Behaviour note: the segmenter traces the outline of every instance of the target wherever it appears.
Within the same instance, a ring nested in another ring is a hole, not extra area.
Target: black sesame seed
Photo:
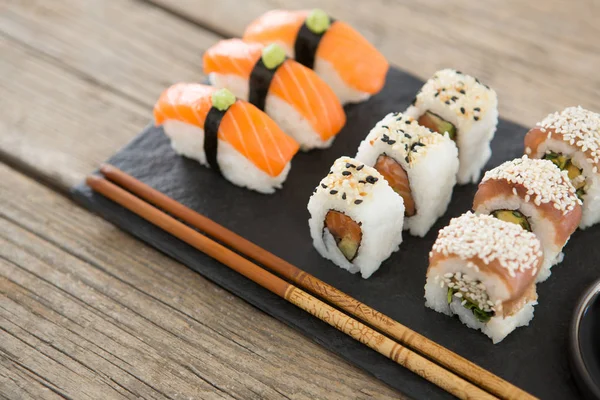
[[[384,133],[381,140],[384,142],[387,142],[389,140],[389,136],[385,134]]]
[[[359,171],[364,168],[364,164],[359,166],[355,169],[358,171]]]
[[[338,191],[336,190],[331,190],[330,193],[332,195],[334,195],[338,193]]]
[[[328,188],[327,187],[327,185],[323,184],[321,184],[321,187],[324,189]]]
[[[357,205],[362,203],[364,201],[362,200],[358,199],[354,201],[354,205],[355,204]]]
[[[327,174],[333,174],[333,171],[331,171]]]
[[[409,125],[413,122],[411,120],[405,120],[405,124]]]
[[[463,89],[462,88],[459,92],[462,94],[466,94],[465,90]]]
[[[358,222],[358,225],[361,226],[362,226],[362,222]]]
[[[478,78],[475,78],[475,81],[480,84],[481,84],[481,83]]]
[[[383,125],[380,127],[387,129],[389,129],[389,126],[385,125]]]
[[[396,116],[400,114],[400,112],[393,112],[392,115],[395,116]]]
[[[392,145],[396,143],[396,140],[388,140],[388,145]]]
[[[464,107],[461,107],[460,110],[462,114],[465,114],[466,111],[465,111]]]
[[[456,96],[452,96],[451,99],[453,101],[455,101],[459,98]]]
[[[480,108],[479,107],[475,107],[474,110],[475,111],[480,111]]]
[[[477,121],[479,120],[479,117],[478,116],[474,116],[474,120]]]
[[[404,133],[404,136],[409,139],[411,139],[411,135],[410,135],[406,133]]]
[[[445,104],[450,105],[450,101],[448,99],[447,101],[446,99]]]
[[[458,74],[462,74],[460,75],[464,74],[460,71],[458,70],[454,71]]]
[[[349,171],[343,171],[342,174],[343,176],[347,176],[351,175],[351,172]]]
[[[377,182],[378,180],[378,178],[372,176],[368,176],[366,179],[367,183],[373,184]]]
[[[358,183],[364,184],[368,183],[367,182],[363,180],[359,180]]]
[[[356,166],[350,163],[346,163],[346,168],[356,168]]]
[[[434,95],[434,97],[438,97],[440,93],[438,92],[437,91]]]
[[[409,163],[409,158],[407,155],[405,158],[406,163]]]
[[[346,193],[343,193],[342,198],[344,200],[346,200]]]
[[[446,91],[446,88],[443,88],[440,90],[445,91]]]

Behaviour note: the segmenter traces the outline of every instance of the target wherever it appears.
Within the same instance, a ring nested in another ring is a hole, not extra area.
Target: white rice
[[[356,159],[370,166],[375,165],[378,157],[383,154],[392,158],[401,165],[407,174],[412,197],[415,203],[416,214],[405,218],[404,229],[408,229],[412,235],[423,237],[440,216],[444,214],[451,199],[453,188],[456,182],[456,175],[458,168],[458,152],[455,144],[449,137],[432,132],[428,129],[420,126],[415,121],[400,114],[391,113],[378,122],[359,146]],[[390,145],[381,139],[384,134],[396,143]],[[410,146],[417,141],[426,145],[415,147],[414,151],[410,151]],[[406,125],[407,120],[412,123]],[[409,135],[410,139],[406,137],[405,133]],[[406,161],[408,155],[410,161]]]
[[[577,168],[581,169],[586,181],[584,189],[586,193],[583,197],[583,213],[579,228],[584,229],[593,225],[600,221],[600,173],[593,171],[594,165],[586,161],[587,156],[576,148],[561,140],[551,138],[539,145],[536,153],[531,155],[531,148],[528,154],[533,158],[541,158],[548,152],[560,153],[570,158],[572,162]]]
[[[272,177],[257,167],[226,141],[218,140],[217,159],[222,175],[233,184],[255,190],[261,193],[269,194],[282,187],[291,167],[290,161],[279,175]],[[168,120],[163,123],[164,132],[171,140],[171,147],[179,154],[198,161],[204,166],[209,167],[204,150],[204,131],[196,126],[175,120]]]
[[[319,134],[315,131],[310,123],[306,118],[296,111],[296,109],[278,96],[268,94],[265,103],[265,111],[279,126],[284,132],[295,139],[300,145],[301,150],[306,151],[316,148],[322,149],[330,147],[335,137],[335,136],[324,141]],[[227,75],[215,73],[209,74],[209,80],[212,85],[218,88],[227,88],[238,98],[247,101],[249,94],[249,85],[248,80],[236,75],[231,74]]]
[[[486,323],[479,321],[472,312],[461,305],[461,300],[455,297],[449,305],[447,299],[448,286],[440,286],[440,277],[449,272],[461,272],[481,282],[486,286],[488,295],[493,303],[500,299],[505,299],[507,294],[506,290],[501,281],[492,276],[487,275],[467,266],[467,262],[450,259],[444,265],[440,265],[428,274],[425,287],[426,306],[436,311],[450,316],[457,315],[461,322],[470,328],[480,330],[486,335],[491,338],[494,344],[499,343],[516,328],[522,326],[527,326],[534,316],[534,307],[538,301],[531,301],[525,304],[519,311],[512,315],[504,317],[500,315],[494,316]]]
[[[324,59],[316,57],[313,69],[318,76],[326,82],[336,95],[342,104],[363,102],[370,97],[369,93],[360,91],[353,88],[344,81],[330,62]],[[286,51],[286,55],[291,58],[295,58],[295,53],[293,48],[280,41],[276,41],[275,43],[281,46]]]
[[[551,274],[551,267],[563,261],[564,254],[561,252],[566,243],[562,246],[555,244],[555,238],[556,232],[555,225],[543,215],[533,203],[524,201],[518,196],[512,194],[509,196],[501,196],[499,195],[489,199],[480,205],[474,210],[476,214],[491,214],[493,211],[502,209],[511,210],[519,210],[527,219],[530,224],[532,231],[541,242],[544,255],[543,263],[540,271],[537,277],[537,282],[545,281]]]
[[[404,209],[402,198],[394,192],[383,177],[373,168],[365,166],[359,171],[354,168],[345,168],[347,162],[358,168],[363,163],[348,157],[340,157],[332,167],[333,174],[327,175],[320,183],[308,203],[308,209],[310,213],[309,226],[315,248],[324,257],[352,273],[360,272],[363,278],[369,278],[393,252],[398,250],[402,240]],[[356,256],[350,263],[339,249],[333,237],[324,224],[326,215],[329,210],[340,211],[361,225],[362,239]],[[365,180],[368,175],[378,179],[374,184],[363,184],[358,181]],[[342,171],[351,171],[352,175],[346,176],[342,175]],[[336,194],[330,194],[333,189]],[[358,199],[361,204],[355,204]]]
[[[489,159],[491,155],[490,143],[495,133],[498,121],[498,102],[496,94],[493,90],[476,81],[473,77],[464,74],[460,74],[453,70],[446,69],[438,72],[429,80],[425,84],[416,97],[416,102],[407,109],[405,114],[417,119],[427,111],[436,114],[445,120],[453,124],[456,129],[456,141],[459,151],[459,159],[460,163],[457,178],[458,184],[476,183],[479,179],[481,170]],[[463,88],[465,94],[460,93],[456,88]],[[452,95],[458,98],[454,101],[450,101]],[[479,107],[480,111],[474,112],[475,108]],[[460,110],[465,109],[465,114]]]

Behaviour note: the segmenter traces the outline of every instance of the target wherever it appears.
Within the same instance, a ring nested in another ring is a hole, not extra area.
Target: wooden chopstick
[[[111,165],[104,165],[99,169],[105,177],[145,200],[155,205],[203,232],[252,259],[306,290],[322,298],[407,346],[498,397],[506,399],[535,399],[535,397],[499,377],[381,313],[271,253],[204,216],[187,207]]]
[[[496,397],[396,342],[293,285],[276,276],[220,244],[205,236],[146,202],[105,179],[97,176],[89,176],[85,181],[92,189],[197,249],[212,257],[256,283],[373,349],[459,398],[464,399],[496,399]]]

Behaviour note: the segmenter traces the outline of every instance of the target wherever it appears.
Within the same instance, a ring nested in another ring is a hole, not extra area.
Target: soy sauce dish
[[[587,400],[600,400],[600,280],[598,280],[584,293],[577,305],[571,326],[569,343],[570,351],[570,359],[574,376],[581,391]]]

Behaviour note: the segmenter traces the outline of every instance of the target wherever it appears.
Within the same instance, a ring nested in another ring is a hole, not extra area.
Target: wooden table
[[[397,65],[425,79],[439,68],[450,66],[478,76],[499,91],[501,116],[530,126],[549,112],[576,104],[600,111],[600,3],[596,0],[490,0],[477,2],[464,0],[388,1],[192,0],[5,0],[0,2],[0,308],[0,397],[13,399],[68,398],[170,398],[301,399],[398,398],[399,394],[292,330],[74,204],[68,197],[69,189],[136,134],[150,121],[152,104],[163,89],[176,81],[201,81],[201,55],[204,50],[222,37],[240,35],[247,22],[272,7],[319,6],[354,25]]]

